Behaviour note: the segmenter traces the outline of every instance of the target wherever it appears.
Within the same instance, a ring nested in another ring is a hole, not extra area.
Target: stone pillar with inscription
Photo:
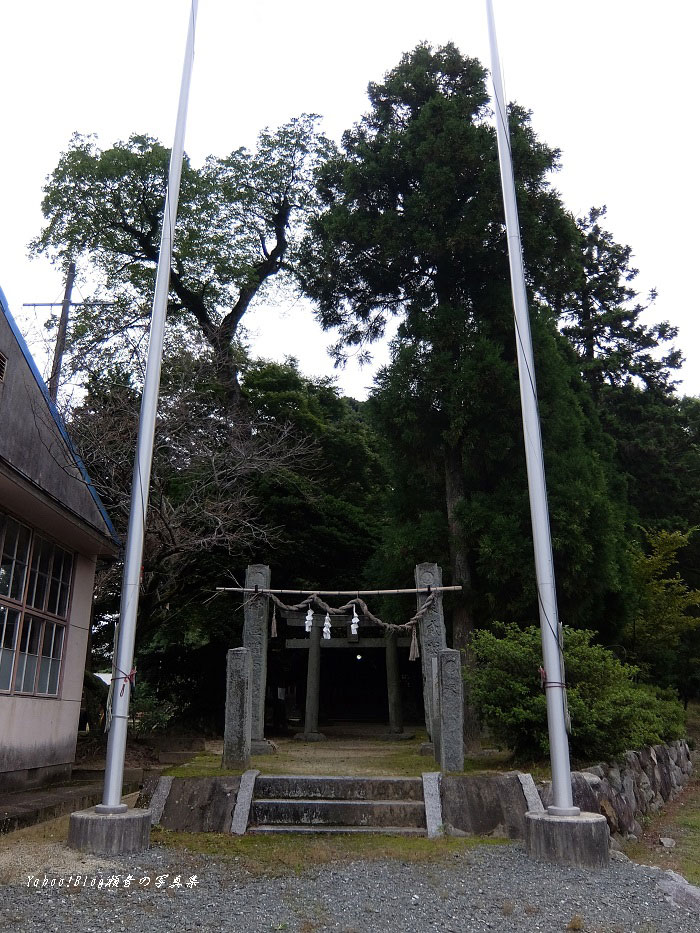
[[[252,670],[252,733],[251,748],[252,754],[274,754],[274,746],[264,738],[267,661],[269,598],[264,596],[252,600],[250,593],[245,593],[243,640],[243,646],[250,651]],[[265,565],[248,565],[245,580],[245,589],[269,589],[271,580],[270,568]]]
[[[439,752],[436,750],[436,758],[442,772],[462,772],[464,768],[463,713],[463,684],[460,652],[455,649],[443,649],[438,653],[437,668],[439,703]]]
[[[441,740],[442,738],[441,727],[442,720],[441,715],[438,656],[432,656],[430,660],[431,677],[430,681],[431,691],[431,728],[432,752],[436,762],[440,763],[441,759]]]
[[[431,739],[433,734],[433,686],[432,659],[437,658],[439,651],[447,648],[442,602],[442,594],[438,593],[431,607],[419,622],[419,629],[426,728]],[[421,563],[415,567],[415,583],[418,590],[417,597],[418,610],[422,607],[428,597],[427,587],[442,587],[442,570],[436,563]]]
[[[227,769],[248,768],[251,751],[252,688],[252,668],[250,651],[245,648],[230,649],[227,654],[226,706],[222,767]]]

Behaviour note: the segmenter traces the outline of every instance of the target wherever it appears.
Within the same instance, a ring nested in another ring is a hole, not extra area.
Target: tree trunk
[[[452,645],[461,652],[463,666],[467,669],[467,679],[464,685],[464,731],[465,751],[476,751],[480,750],[480,724],[475,710],[471,702],[469,670],[474,668],[474,658],[471,645],[471,638],[474,627],[473,615],[471,606],[472,590],[465,532],[459,514],[459,505],[466,500],[463,463],[459,447],[448,445],[445,450],[445,484],[450,556],[453,584],[462,586],[462,593],[457,596],[452,619]]]

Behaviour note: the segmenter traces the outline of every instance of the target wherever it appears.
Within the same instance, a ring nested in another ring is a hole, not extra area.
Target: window
[[[17,670],[15,681],[15,691],[23,693],[37,693],[47,695],[57,695],[64,631],[64,626],[27,615],[24,619],[19,646]]]
[[[4,354],[0,353],[0,383],[4,382],[5,378],[6,369],[7,363],[7,359]]]
[[[31,534],[28,528],[5,516],[0,515],[0,539],[2,539],[2,547],[0,553],[0,598],[4,597],[21,602],[23,598],[24,585],[26,574]]]
[[[44,610],[54,615],[65,617],[67,608],[68,594],[72,570],[72,558],[70,554],[35,534],[26,605],[39,610]]]
[[[10,689],[12,678],[12,672],[14,664],[16,640],[20,615],[19,611],[10,609],[0,604],[0,690],[6,691]]]
[[[0,512],[0,691],[57,697],[67,626],[61,622],[67,618],[73,568],[73,555],[29,528]]]

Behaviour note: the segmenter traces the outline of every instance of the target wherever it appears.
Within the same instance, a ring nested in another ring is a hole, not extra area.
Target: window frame
[[[3,556],[9,521],[18,526],[8,592],[14,579],[17,544],[22,529],[29,534],[21,599],[0,594],[0,607],[6,610],[3,621],[3,633],[8,619],[8,613],[17,613],[13,648],[1,649],[13,653],[9,687],[0,690],[0,696],[39,697],[43,699],[61,699],[68,632],[71,614],[77,555],[47,535],[3,509],[0,513],[0,557]],[[34,669],[31,681],[24,690],[29,658],[34,659]],[[55,679],[55,692],[41,692],[40,687],[45,674],[46,689]],[[34,606],[40,579],[44,577],[42,595],[38,605]],[[47,633],[50,632],[49,655],[45,655]],[[58,662],[58,672],[54,679],[53,673],[54,663]],[[36,653],[25,650],[36,643]],[[41,568],[42,562],[47,568],[44,572]],[[51,596],[55,584],[55,597]],[[48,552],[47,566],[44,558]],[[62,607],[65,613],[58,614]]]

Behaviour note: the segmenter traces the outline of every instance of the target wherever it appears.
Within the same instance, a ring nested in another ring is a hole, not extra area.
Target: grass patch
[[[686,877],[693,884],[700,885],[700,775],[696,770],[682,793],[674,800],[666,804],[663,810],[646,821],[642,838],[638,842],[625,844],[624,851],[632,859],[639,862],[677,871]],[[700,741],[700,702],[694,701],[689,703],[686,713],[686,722],[689,741],[697,746]],[[665,849],[658,844],[661,836],[673,838],[677,845],[671,849]]]
[[[190,761],[182,764],[173,766],[164,771],[162,775],[183,778],[221,777],[230,776],[239,776],[243,773],[243,769],[225,769],[221,768],[222,755],[203,754],[195,757]],[[252,768],[258,765],[251,765]]]
[[[368,743],[355,747],[333,743],[323,743],[323,747],[319,748],[320,743],[313,743],[312,748],[300,742],[297,749],[289,750],[281,748],[277,754],[272,756],[254,756],[251,760],[253,766],[265,774],[319,774],[333,776],[385,776],[408,777],[420,776],[424,771],[433,770],[435,766],[431,758],[419,754],[416,746],[396,748],[397,743],[376,743],[372,748]]]
[[[693,884],[700,885],[700,775],[694,775],[682,793],[673,801],[665,806],[664,810],[648,821],[645,827],[643,836],[638,842],[625,844],[624,851],[632,859],[639,862],[677,871],[686,877]],[[671,849],[666,849],[659,845],[660,836],[673,838],[677,845]]]
[[[446,837],[435,840],[424,837],[406,837],[375,834],[369,835],[306,835],[302,838],[295,835],[254,836],[248,835],[240,837],[217,833],[188,833],[169,831],[154,826],[151,834],[152,842],[165,847],[236,862],[238,866],[256,876],[279,876],[300,873],[308,867],[357,860],[399,860],[403,862],[440,862],[480,845],[509,844],[507,839],[487,837]]]
[[[401,742],[367,738],[355,739],[330,739],[326,742],[307,743],[287,738],[277,740],[277,754],[252,756],[250,766],[267,775],[293,775],[420,777],[424,772],[438,770],[434,758],[419,754],[420,743],[425,741],[425,734],[418,734],[414,740]],[[221,768],[221,754],[210,747],[208,753],[194,756],[191,761],[171,767],[163,774],[179,778],[229,776],[240,775],[242,770],[225,770]],[[523,767],[513,762],[510,752],[491,750],[483,754],[465,759],[464,773],[503,772]],[[536,780],[549,778],[548,764],[533,764],[532,771]]]

